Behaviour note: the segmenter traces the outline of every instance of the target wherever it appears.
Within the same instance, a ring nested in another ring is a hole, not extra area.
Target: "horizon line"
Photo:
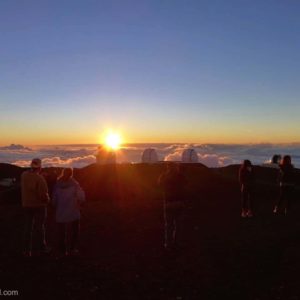
[[[263,141],[265,142],[244,142],[240,143],[236,142],[130,142],[121,144],[120,148],[122,148],[122,146],[131,145],[140,145],[144,144],[161,145],[168,145],[172,144],[189,145],[242,145],[240,146],[247,145],[296,145],[300,145],[300,141],[288,142],[269,142]],[[75,143],[59,144],[61,143],[55,144],[25,144],[15,143],[11,143],[9,144],[0,144],[0,147],[8,147],[14,145],[18,145],[28,147],[55,146],[97,146],[105,145],[102,143]]]

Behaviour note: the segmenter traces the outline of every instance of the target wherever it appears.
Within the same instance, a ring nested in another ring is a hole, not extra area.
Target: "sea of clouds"
[[[279,154],[283,155],[287,154],[291,155],[294,165],[299,168],[300,166],[300,143],[290,144],[252,144],[248,145],[226,144],[179,144],[129,144],[122,147],[117,153],[117,163],[136,163],[141,162],[142,152],[147,148],[152,148],[156,149],[159,159],[163,161],[180,161],[182,153],[186,148],[194,148],[198,154],[199,161],[209,167],[217,167],[226,166],[232,164],[238,164],[245,159],[249,159],[255,164],[262,164],[268,162],[274,154]],[[26,147],[22,145],[12,144],[12,145],[0,147],[0,162],[5,163],[9,163],[20,166],[25,167],[29,166],[31,159],[35,157],[40,157],[43,161],[43,166],[70,167],[80,168],[95,163],[95,156],[98,145],[67,145]]]

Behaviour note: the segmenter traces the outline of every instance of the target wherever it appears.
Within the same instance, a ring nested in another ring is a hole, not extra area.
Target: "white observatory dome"
[[[182,162],[185,163],[198,163],[199,161],[198,155],[196,151],[195,150],[190,148],[191,149],[185,149],[182,154]]]
[[[148,148],[146,149],[145,149],[142,155],[142,163],[157,163],[158,161],[158,156],[156,150],[152,148]]]

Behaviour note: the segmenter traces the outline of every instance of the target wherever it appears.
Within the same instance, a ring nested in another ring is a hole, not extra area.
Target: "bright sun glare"
[[[115,150],[119,149],[121,142],[121,136],[119,134],[115,133],[110,133],[106,136],[105,141],[105,143],[106,147],[111,149]]]

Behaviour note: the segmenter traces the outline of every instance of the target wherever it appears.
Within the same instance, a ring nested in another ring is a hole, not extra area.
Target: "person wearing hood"
[[[67,254],[75,255],[79,253],[78,248],[78,244],[80,224],[81,213],[80,212],[81,205],[85,200],[85,194],[77,181],[73,177],[73,168],[65,168],[62,173],[55,186],[52,199],[52,202],[56,209],[56,221],[58,225],[58,241],[59,251],[61,255],[69,255]],[[69,231],[70,231],[70,245],[67,246],[66,242]]]

